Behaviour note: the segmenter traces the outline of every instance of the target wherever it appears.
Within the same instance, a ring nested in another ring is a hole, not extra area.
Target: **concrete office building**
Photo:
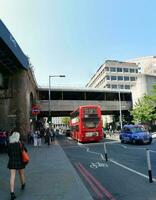
[[[94,75],[87,84],[86,87],[104,88],[111,89],[130,90],[132,93],[133,107],[136,102],[137,102],[139,98],[143,97],[145,94],[149,95],[151,94],[153,85],[156,84],[156,56],[145,56],[147,57],[142,57],[134,59],[129,60],[125,62],[122,62],[114,60],[106,60],[104,64],[100,66],[100,67]]]
[[[134,59],[129,60],[126,62],[135,63],[138,65],[139,69],[139,70],[142,74],[153,75],[151,76],[156,76],[156,56],[145,56],[147,57],[142,57]]]
[[[150,95],[152,94],[153,85],[155,85],[156,83],[156,76],[144,74],[139,74],[139,75],[136,82],[135,86],[131,88],[132,96],[133,106],[136,106],[134,105],[138,102],[138,98],[139,99],[145,95],[145,94]]]
[[[134,59],[129,60],[126,62],[132,62],[137,64],[139,68],[140,74],[139,72],[138,77],[135,85],[131,88],[132,93],[133,107],[135,104],[138,100],[139,99],[145,95],[145,94],[150,95],[152,94],[152,89],[154,84],[156,84],[156,56],[145,56],[147,57],[142,57]]]
[[[130,90],[133,85],[134,87],[138,74],[138,65],[135,63],[126,62],[122,62],[114,60],[106,60],[104,64],[100,66],[100,67],[90,80],[86,85],[86,87],[103,88],[114,90],[118,89],[123,90]]]

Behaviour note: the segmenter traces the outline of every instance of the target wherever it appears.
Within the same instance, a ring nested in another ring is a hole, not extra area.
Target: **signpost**
[[[32,108],[32,115],[38,115],[40,113],[40,109],[38,105],[33,105]]]

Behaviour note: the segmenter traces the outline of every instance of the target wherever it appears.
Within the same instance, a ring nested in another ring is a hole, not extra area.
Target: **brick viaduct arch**
[[[29,63],[28,57],[24,54],[11,34],[0,19],[0,129],[10,130],[15,127],[17,127],[24,139],[25,139],[30,128],[31,107],[33,103],[37,103],[37,84],[32,70]]]
[[[19,70],[15,73],[10,75],[6,75],[8,76],[8,89],[5,89],[1,90],[0,101],[0,111],[1,115],[0,120],[0,128],[3,129],[9,130],[13,128],[13,127],[17,127],[24,137],[27,134],[30,128],[30,124],[31,110],[32,104],[36,103],[37,101],[37,86],[35,82],[34,83],[34,78],[31,69],[25,70],[21,69],[23,70]]]

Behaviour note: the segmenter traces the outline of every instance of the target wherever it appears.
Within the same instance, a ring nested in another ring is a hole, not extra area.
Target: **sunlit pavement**
[[[106,140],[107,139],[119,140],[119,134],[115,134],[109,135],[108,133],[106,136]]]
[[[30,162],[26,168],[25,172],[26,174],[26,187],[24,191],[20,190],[19,178],[17,173],[15,188],[15,192],[17,196],[17,199],[22,200],[74,200],[78,200],[83,199],[88,200],[92,200],[92,198],[81,180],[62,149],[56,140],[49,147],[47,144],[43,144],[40,148],[38,147],[36,148],[31,145],[27,145],[28,151],[30,155]],[[0,184],[0,200],[7,200],[10,198],[9,187],[9,171],[7,168],[8,157],[7,154],[0,154],[0,175],[1,179]]]

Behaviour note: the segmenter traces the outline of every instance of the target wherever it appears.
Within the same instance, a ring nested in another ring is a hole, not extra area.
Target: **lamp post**
[[[49,110],[48,108],[49,112],[49,119],[51,116],[51,78],[54,77],[65,77],[65,75],[49,75]]]
[[[119,86],[118,84],[118,88],[119,102],[119,111],[120,123],[120,127],[122,130],[122,113],[121,100],[121,95]]]

